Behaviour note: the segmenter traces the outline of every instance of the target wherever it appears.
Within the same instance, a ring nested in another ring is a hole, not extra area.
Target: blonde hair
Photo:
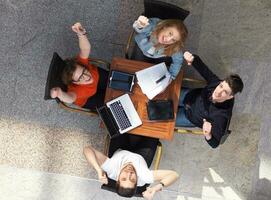
[[[154,45],[155,48],[164,48],[164,54],[167,56],[171,56],[175,53],[179,51],[184,48],[184,43],[187,37],[188,33],[188,31],[186,27],[181,20],[175,19],[165,19],[167,20],[163,20],[158,23],[155,28],[151,35],[153,38],[157,39],[157,38],[161,31],[165,28],[171,27],[175,27],[180,35],[180,40],[168,45],[162,44],[157,43],[159,44]]]

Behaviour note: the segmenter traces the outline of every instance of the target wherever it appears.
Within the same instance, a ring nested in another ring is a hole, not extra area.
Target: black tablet
[[[172,100],[152,100],[147,103],[147,111],[149,120],[161,121],[168,120],[172,120],[174,119],[173,102]]]
[[[121,90],[125,91],[130,92],[132,91],[132,87],[133,87],[135,79],[135,75],[133,74],[128,73],[114,70],[112,70],[110,76],[109,87],[114,89]]]

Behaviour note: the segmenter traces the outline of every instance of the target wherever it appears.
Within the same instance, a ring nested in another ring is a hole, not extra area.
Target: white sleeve
[[[144,182],[150,184],[154,182],[154,179],[152,171],[147,168],[144,173],[143,180]]]
[[[154,179],[152,171],[149,169],[146,163],[146,162],[142,156],[140,159],[139,157],[139,162],[137,163],[135,163],[137,172],[138,180],[137,184],[138,186],[142,186],[146,184],[146,183],[150,184],[154,182]]]
[[[115,180],[117,179],[117,172],[118,174],[117,169],[118,169],[117,166],[117,162],[115,162],[115,160],[111,158],[108,158],[102,165],[101,167],[106,173],[109,178]]]

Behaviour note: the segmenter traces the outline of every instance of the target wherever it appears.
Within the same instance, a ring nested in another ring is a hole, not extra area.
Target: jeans
[[[195,127],[195,126],[192,122],[191,123],[185,115],[185,109],[184,100],[186,95],[190,90],[186,88],[182,88],[181,91],[180,99],[179,100],[177,116],[176,118],[176,122],[175,126],[191,127]]]

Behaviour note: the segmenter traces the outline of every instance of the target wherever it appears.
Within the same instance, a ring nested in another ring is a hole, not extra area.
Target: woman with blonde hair
[[[187,37],[188,32],[186,27],[181,20],[175,19],[171,19],[161,20],[158,18],[148,18],[144,16],[139,16],[139,18],[134,22],[133,27],[136,32],[135,40],[137,45],[141,51],[143,55],[143,60],[150,62],[155,63],[166,61],[166,63],[169,67],[169,71],[173,80],[177,77],[178,73],[180,70],[183,60],[183,54],[182,50],[184,47],[184,43]]]

